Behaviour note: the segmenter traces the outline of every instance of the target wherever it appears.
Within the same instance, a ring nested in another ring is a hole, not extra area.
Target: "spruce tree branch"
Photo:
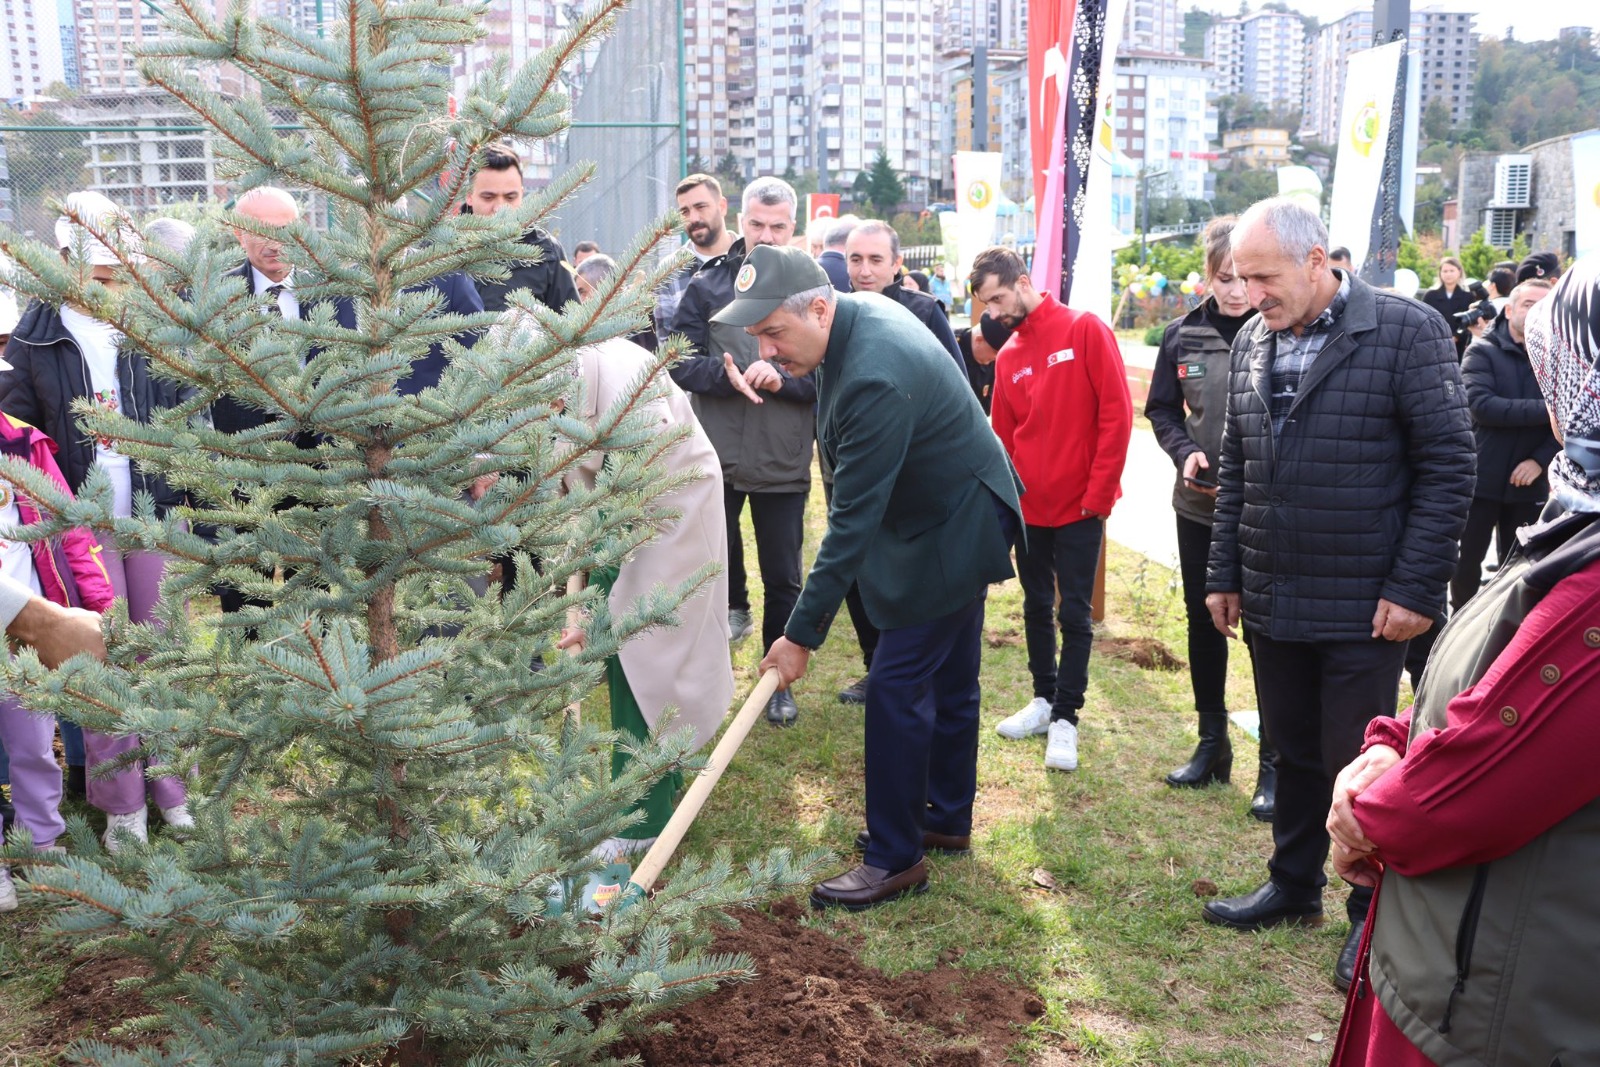
[[[310,102],[296,90],[293,78],[269,77],[266,71],[281,70],[288,74],[305,78],[314,84],[321,84],[321,72],[300,72],[260,55],[244,55],[234,52],[231,63],[277,90],[293,103],[299,116],[329,137],[343,150],[355,154],[353,148],[344,142],[335,124],[324,120],[321,109],[311,106]],[[213,43],[223,45],[228,43],[212,32],[209,20],[198,14],[192,0],[172,0],[189,18],[192,24],[203,29],[207,38]],[[155,70],[145,71],[148,79],[193,106],[167,79],[157,77]],[[213,129],[226,135],[231,142],[239,143],[219,121],[210,121]],[[251,154],[260,164],[270,165],[257,155]]]

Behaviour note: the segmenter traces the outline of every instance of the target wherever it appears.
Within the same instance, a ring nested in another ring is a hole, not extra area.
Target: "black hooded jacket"
[[[58,445],[60,466],[74,494],[80,490],[95,465],[95,441],[76,423],[71,410],[72,401],[93,396],[83,353],[67,328],[57,308],[35,301],[27,308],[5,348],[5,358],[12,368],[0,372],[0,410],[45,432]],[[145,354],[124,347],[118,352],[117,371],[123,414],[141,423],[150,423],[153,411],[175,406],[186,395],[176,384],[152,378]],[[151,493],[159,515],[185,499],[157,475],[145,473],[136,461],[129,464],[133,491]]]

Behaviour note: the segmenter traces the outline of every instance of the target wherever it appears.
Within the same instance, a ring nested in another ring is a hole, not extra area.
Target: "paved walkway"
[[[1177,568],[1177,540],[1171,498],[1176,472],[1172,462],[1156,443],[1153,432],[1135,427],[1121,483],[1123,494],[1114,509],[1106,530],[1110,539],[1147,557],[1156,563]],[[1134,341],[1121,340],[1120,345],[1129,380],[1136,415],[1142,413],[1151,369],[1154,365],[1157,348]]]

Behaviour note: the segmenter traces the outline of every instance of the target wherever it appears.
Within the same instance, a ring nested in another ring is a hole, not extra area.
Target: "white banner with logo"
[[[958,278],[966,279],[977,254],[994,243],[994,232],[1001,177],[1001,155],[997,152],[975,152],[959,151],[954,154],[954,170],[958,235]]]
[[[1381,195],[1400,62],[1407,43],[1403,40],[1351,55],[1345,74],[1345,87],[1336,158],[1335,180],[1330,205],[1330,238],[1332,245],[1350,248],[1353,262],[1359,272],[1368,255],[1374,213]]]
[[[1308,167],[1299,165],[1279,166],[1276,171],[1278,195],[1293,198],[1299,203],[1320,217],[1322,213],[1323,184],[1316,171]]]
[[[1573,156],[1573,181],[1575,200],[1574,224],[1575,236],[1575,256],[1580,257],[1592,253],[1600,253],[1600,129],[1576,135],[1571,140]]]

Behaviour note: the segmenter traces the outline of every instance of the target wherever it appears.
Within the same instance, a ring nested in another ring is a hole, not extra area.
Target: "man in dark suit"
[[[851,292],[852,288],[845,251],[848,237],[860,221],[855,215],[847,215],[832,220],[816,218],[811,224],[823,229],[823,251],[817,259],[835,289],[841,292]]]
[[[866,699],[866,812],[869,835],[863,864],[814,888],[812,904],[860,910],[926,888],[925,848],[963,852],[969,849],[979,726],[979,668],[984,605],[988,584],[1012,577],[1009,549],[1020,523],[1019,485],[960,369],[913,315],[877,294],[839,294],[820,267],[800,249],[766,246],[751,251],[736,282],[736,298],[714,318],[745,329],[759,341],[759,354],[798,378],[816,373],[818,386],[817,439],[836,474],[827,532],[783,636],[772,643],[760,669],[778,668],[785,686],[804,675],[811,653],[822,644],[850,584],[858,581],[866,612],[881,630]]]
[[[245,261],[226,275],[243,278],[250,293],[274,304],[285,320],[306,319],[310,306],[302,302],[296,290],[293,267],[283,256],[284,239],[279,233],[299,221],[299,208],[293,197],[280,187],[260,186],[243,193],[234,205],[235,212],[256,225],[251,228],[237,227],[233,231],[246,257]],[[254,429],[276,420],[277,415],[241,404],[231,396],[221,395],[210,405],[213,428],[230,434]],[[438,277],[429,283],[444,295],[443,314],[479,314],[485,309],[471,279],[461,272]],[[397,391],[410,396],[437,384],[447,362],[442,344],[434,344],[424,357],[413,362],[411,372],[397,383]],[[232,614],[248,603],[263,607],[261,602],[245,598],[232,587],[217,588],[221,611]],[[335,319],[340,327],[353,331],[358,323],[354,303],[343,297],[334,299]],[[315,448],[315,436],[300,431],[292,438],[300,448]],[[466,333],[455,339],[468,348],[476,341],[476,334]]]

